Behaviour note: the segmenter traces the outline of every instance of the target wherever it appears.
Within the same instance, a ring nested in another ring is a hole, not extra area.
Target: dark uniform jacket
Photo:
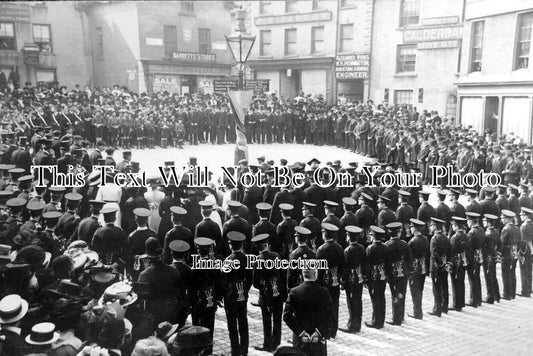
[[[316,255],[314,251],[310,247],[306,245],[302,245],[297,247],[294,251],[291,252],[289,260],[295,260],[300,259],[304,260],[311,259],[316,259]],[[299,269],[288,269],[287,274],[287,288],[293,288],[303,283],[302,271]]]
[[[387,247],[389,255],[389,259],[391,266],[392,277],[407,277],[409,272],[412,267],[412,255],[411,250],[409,246],[405,241],[398,238],[394,238],[386,242],[385,245]]]
[[[95,232],[100,226],[98,221],[98,217],[94,216],[84,218],[78,225],[76,231],[77,239],[87,242],[90,246]]]
[[[447,262],[452,262],[451,246],[450,241],[441,231],[435,233],[431,240],[430,245],[430,272],[444,271]]]
[[[367,272],[367,261],[366,252],[364,246],[358,243],[352,242],[348,245],[344,251],[344,255],[345,265],[344,272],[342,280],[345,286],[345,288],[349,288],[364,282],[364,277]]]
[[[253,276],[253,286],[259,290],[259,305],[264,307],[268,306],[272,306],[276,303],[282,302],[286,300],[287,295],[285,283],[282,278],[281,270],[273,269],[264,269],[266,268],[259,269],[255,268]],[[259,253],[258,258],[260,260],[274,260],[281,257],[277,253],[266,250]]]
[[[467,235],[467,239],[469,247],[467,255],[468,262],[472,267],[475,263],[477,264],[481,264],[483,260],[482,255],[484,247],[485,241],[485,231],[479,226],[475,226],[477,227],[472,227],[469,231]]]
[[[239,268],[232,269],[227,273],[224,274],[225,285],[226,285],[225,303],[231,303],[242,302],[246,303],[248,299],[248,294],[253,282],[253,270],[247,268],[247,256],[241,251],[234,251],[228,256],[226,260],[236,260],[240,261]]]
[[[341,246],[333,240],[326,241],[319,247],[316,254],[317,258],[326,260],[328,265],[328,269],[318,269],[318,283],[323,286],[329,288],[339,288],[342,275],[344,274],[345,263],[343,250]]]
[[[126,235],[122,229],[116,226],[112,223],[109,223],[104,226],[97,229],[93,236],[92,243],[93,250],[101,256],[105,255],[107,253],[117,253],[121,251],[126,245],[127,239]]]
[[[171,251],[169,245],[172,241],[177,240],[182,240],[186,242],[190,245],[191,251],[195,250],[194,249],[193,235],[191,231],[186,227],[182,225],[177,225],[167,232],[164,239],[164,259],[165,263],[170,263],[172,259],[171,256]],[[205,237],[211,237],[207,236],[202,236]],[[218,230],[220,230],[217,225]]]
[[[300,226],[304,227],[310,230],[311,232],[310,237],[309,235],[309,240],[312,244],[314,240],[315,247],[316,247],[320,246],[323,242],[321,235],[321,225],[320,220],[319,220],[315,217],[311,215],[307,215],[300,223]]]
[[[296,220],[287,217],[277,225],[276,230],[276,239],[281,245],[281,252],[280,254],[282,258],[288,259],[290,254],[292,251],[295,244],[294,234],[295,234],[294,228],[298,225]]]
[[[413,259],[413,273],[418,274],[429,274],[429,243],[427,237],[421,234],[417,234],[411,239],[408,244],[411,250],[412,255]]]

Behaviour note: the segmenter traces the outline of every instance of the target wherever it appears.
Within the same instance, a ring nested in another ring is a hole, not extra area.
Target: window
[[[206,54],[210,53],[211,51],[210,33],[210,29],[199,28],[198,30],[199,48],[199,53]]]
[[[354,44],[353,43],[353,28],[354,28],[353,24],[344,24],[346,25],[341,25],[340,32],[340,51],[343,52],[349,52],[353,51]]]
[[[51,43],[50,25],[46,25],[34,24],[32,28],[33,32],[33,37],[34,41],[39,47],[41,52],[52,52]]]
[[[16,50],[16,43],[14,25],[13,23],[0,22],[0,50]]]
[[[324,26],[320,26],[318,27],[312,27],[311,38],[311,53],[323,53],[324,51]]]
[[[298,1],[290,0],[292,1],[285,1],[285,12],[287,13],[291,13],[298,12]]]
[[[36,72],[36,81],[37,83],[41,82],[46,83],[52,82],[56,80],[56,74],[55,70],[51,69],[37,69]]]
[[[194,13],[194,2],[192,1],[181,1],[180,4],[180,8],[182,12],[187,13]]]
[[[415,72],[417,45],[398,45],[397,52],[397,66],[396,71],[397,73],[410,72]]]
[[[419,22],[419,0],[402,0],[401,4],[400,15],[400,26],[402,27],[412,25],[417,25]]]
[[[515,69],[523,69],[528,68],[530,52],[530,48],[531,40],[532,36],[533,12],[522,14],[518,14],[518,28],[516,48],[516,56]]]
[[[471,59],[470,72],[481,71],[482,67],[482,57],[483,41],[484,25],[484,21],[478,21],[472,23],[472,27],[471,46],[472,47],[471,54]]]
[[[164,25],[163,32],[163,38],[164,52],[165,56],[170,57],[172,57],[174,52],[177,52],[177,36],[176,27],[174,26],[170,26]]]
[[[271,31],[269,30],[261,30],[260,33],[260,55],[263,56],[271,55],[270,49],[271,47]]]
[[[318,10],[322,8],[321,4],[319,0],[312,0],[312,10],[315,11],[313,10]]]
[[[269,1],[260,1],[259,8],[259,10],[260,14],[271,14],[271,2]]]
[[[295,55],[296,53],[296,44],[297,34],[296,29],[286,29],[285,32],[285,55]]]
[[[97,41],[96,50],[97,58],[102,59],[104,56],[104,43],[103,32],[101,27],[97,27],[99,28],[96,28],[96,43]]]
[[[351,7],[355,6],[355,0],[341,0],[340,7],[342,8],[347,7]]]
[[[394,104],[413,104],[413,91],[411,90],[395,90],[394,93]]]

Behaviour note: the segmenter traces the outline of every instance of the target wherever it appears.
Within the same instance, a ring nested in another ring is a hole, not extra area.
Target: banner
[[[235,164],[237,164],[242,159],[248,159],[248,153],[245,123],[245,116],[253,97],[253,91],[229,91],[228,94],[233,111],[236,124],[236,135]]]

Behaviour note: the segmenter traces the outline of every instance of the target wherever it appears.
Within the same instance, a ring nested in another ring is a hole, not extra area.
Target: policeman
[[[399,190],[400,200],[400,205],[396,211],[396,220],[402,223],[403,229],[402,234],[402,238],[409,241],[410,233],[410,219],[415,217],[415,212],[413,207],[408,202],[412,194],[404,190]]]
[[[450,207],[452,217],[454,216],[464,218],[466,218],[466,212],[464,206],[460,204],[458,200],[461,192],[455,189],[450,189],[450,192],[449,197],[451,202]]]
[[[334,317],[334,327],[331,331],[331,337],[335,337],[337,332],[338,322],[338,315],[340,291],[340,283],[344,270],[345,261],[342,247],[336,241],[339,228],[333,224],[327,223],[322,223],[322,232],[325,242],[318,248],[316,253],[317,259],[327,260],[328,270],[320,269],[318,273],[318,283],[322,286],[328,289],[333,302],[335,314]]]
[[[229,231],[235,231],[240,232],[245,235],[246,239],[243,244],[245,253],[250,253],[251,249],[252,226],[244,218],[240,217],[239,213],[239,209],[242,204],[236,201],[228,201],[228,207],[230,211],[231,218],[224,223],[223,228],[223,235],[222,249],[225,251],[224,256],[230,255],[227,247],[228,239],[227,235]]]
[[[516,216],[516,214],[512,211],[503,208],[501,218],[504,227],[502,228],[500,238],[502,246],[501,269],[503,285],[503,298],[507,300],[514,299],[516,292],[516,267],[518,256],[518,251],[517,246],[520,240],[520,229],[513,223]]]
[[[72,238],[75,233],[79,223],[81,219],[78,213],[79,204],[83,197],[80,193],[69,193],[65,195],[67,212],[60,218],[55,232],[60,239],[67,241]]]
[[[297,244],[297,248],[291,252],[289,260],[299,260],[316,259],[316,255],[314,251],[309,247],[309,240],[312,234],[310,230],[304,227],[300,226],[296,226],[294,229],[295,234],[294,235],[295,243]],[[287,288],[291,289],[299,285],[303,282],[302,275],[302,271],[296,268],[292,269],[293,268],[287,270]]]
[[[176,321],[178,325],[178,329],[185,325],[188,315],[190,314],[191,300],[190,288],[193,282],[192,277],[193,272],[191,268],[187,263],[189,258],[190,244],[183,240],[174,240],[170,242],[168,247],[171,251],[172,261],[171,265],[179,271],[179,283],[180,289],[177,296],[177,310]]]
[[[254,267],[253,286],[259,290],[259,304],[261,308],[264,338],[263,339],[263,345],[254,349],[273,352],[281,342],[281,335],[283,306],[283,302],[287,295],[284,281],[280,270],[274,269],[258,268],[256,263]],[[279,254],[270,251],[268,246],[269,234],[259,234],[252,238],[252,241],[255,245],[259,253],[257,257],[259,263],[268,260],[275,260],[280,258]]]
[[[75,237],[76,235],[76,240],[81,240],[85,241],[89,245],[91,245],[92,239],[96,230],[101,226],[98,221],[100,212],[105,204],[105,202],[100,200],[90,200],[89,203],[91,207],[91,216],[85,218],[81,220],[77,227]]]
[[[193,233],[187,227],[183,226],[183,220],[186,214],[187,214],[187,210],[181,207],[177,206],[171,206],[170,211],[172,215],[172,219],[173,227],[165,234],[164,243],[164,259],[165,263],[170,263],[171,259],[170,256],[171,252],[169,247],[171,242],[177,240],[181,240],[187,242],[191,247],[193,243]]]
[[[374,224],[376,220],[374,209],[370,205],[374,200],[371,196],[363,192],[359,198],[359,202],[360,208],[356,211],[355,215],[356,219],[356,226],[363,228],[363,241],[362,241],[365,246],[368,246],[370,242],[367,236],[369,236],[369,230],[370,226]]]
[[[427,227],[426,223],[417,219],[411,219],[411,232],[413,236],[409,243],[409,245],[413,259],[413,266],[409,282],[413,304],[413,314],[408,316],[421,320],[423,318],[422,305],[422,300],[425,278],[429,271],[429,243],[427,237],[422,234],[422,231],[426,229]]]
[[[523,223],[520,227],[521,236],[521,240],[519,244],[519,252],[520,269],[522,290],[520,295],[524,297],[530,297],[532,290],[532,260],[531,256],[533,243],[533,209],[526,207],[522,207],[522,219]]]
[[[137,258],[145,252],[145,245],[148,238],[157,236],[156,233],[148,228],[148,218],[151,214],[150,210],[145,208],[134,208],[135,221],[138,227],[134,231],[130,233],[127,239],[127,245],[125,248],[125,260],[128,266],[133,266]]]
[[[435,217],[431,218],[430,231],[433,236],[430,243],[430,261],[429,268],[433,287],[434,303],[433,310],[427,314],[440,317],[442,313],[447,314],[449,297],[448,290],[448,270],[450,270],[452,260],[451,247],[450,241],[445,234],[446,221]]]
[[[473,211],[468,211],[466,212],[469,229],[467,236],[467,243],[469,247],[467,254],[468,264],[467,271],[470,287],[470,299],[469,306],[477,307],[481,306],[482,299],[481,292],[480,270],[483,263],[483,248],[485,244],[485,232],[479,225],[480,214]]]
[[[435,216],[436,218],[445,222],[444,229],[445,227],[444,233],[446,234],[450,229],[451,219],[452,215],[451,211],[449,207],[445,202],[445,198],[449,195],[449,191],[440,189],[442,190],[437,190],[438,204],[435,210]],[[432,219],[433,222],[436,221]]]
[[[452,261],[453,265],[450,273],[450,277],[452,281],[452,288],[453,304],[454,310],[460,312],[465,305],[465,288],[464,284],[465,270],[468,264],[466,256],[467,245],[467,237],[465,231],[465,227],[466,219],[458,216],[452,216],[452,230],[453,234],[450,240],[452,251]]]
[[[384,327],[386,303],[385,297],[386,279],[389,274],[390,269],[390,265],[387,247],[380,242],[386,231],[376,226],[372,225],[370,228],[370,236],[372,239],[372,244],[366,248],[367,260],[369,266],[366,279],[372,303],[373,312],[371,321],[365,323],[366,327],[380,329]]]
[[[202,217],[202,221],[201,221],[196,225],[195,230],[194,237],[207,237],[215,241],[215,247],[217,253],[221,253],[222,243],[222,235],[220,227],[215,221],[211,219],[211,215],[213,211],[213,206],[214,204],[210,201],[204,200],[199,202]],[[174,236],[183,236],[182,232]],[[191,242],[185,239],[183,239],[189,243]],[[177,206],[174,210],[176,210]],[[179,208],[183,210],[183,208]]]
[[[282,248],[282,240],[278,239],[276,232],[276,226],[269,220],[270,212],[272,208],[270,204],[262,202],[255,205],[260,219],[257,224],[253,226],[252,233],[253,236],[264,234],[269,234],[269,242],[272,249],[275,253],[280,253]]]
[[[428,203],[430,192],[428,191],[420,191],[419,194],[421,204],[417,212],[417,219],[423,222],[426,226],[422,229],[421,233],[426,237],[429,233],[429,225],[432,217],[434,217],[436,213],[434,208]]]
[[[102,258],[105,264],[112,264],[119,257],[121,257],[122,250],[127,242],[127,238],[122,228],[115,226],[116,214],[118,208],[111,206],[101,209],[101,213],[103,216],[105,225],[95,231],[92,241],[93,250]]]
[[[316,250],[323,242],[321,235],[321,225],[320,221],[313,215],[315,207],[316,209],[316,204],[309,202],[304,201],[302,207],[302,211],[304,217],[300,223],[300,226],[310,230],[311,234],[308,240],[309,245],[316,254]]]
[[[285,203],[281,203],[279,207],[281,211],[281,215],[283,220],[277,225],[276,230],[277,241],[281,242],[282,247],[280,255],[282,259],[289,259],[290,253],[294,250],[295,242],[295,228],[298,224],[296,220],[292,219],[291,215],[295,207],[291,204]]]
[[[343,197],[342,202],[344,211],[344,215],[340,219],[341,224],[340,229],[341,230],[350,225],[352,226],[356,226],[356,218],[354,212],[355,206],[357,205],[357,201],[350,197]],[[339,236],[338,243],[345,248],[347,247],[347,241],[343,236]]]
[[[249,335],[247,315],[247,303],[249,290],[253,282],[253,271],[247,268],[247,258],[243,251],[243,245],[246,240],[246,236],[242,233],[237,231],[228,231],[227,236],[231,249],[231,253],[226,259],[226,261],[239,261],[238,265],[231,269],[225,275],[227,287],[224,297],[224,303],[231,346],[231,352],[232,356],[248,355]]]
[[[388,249],[390,261],[392,269],[389,278],[389,284],[391,292],[392,304],[392,320],[388,324],[400,326],[404,320],[405,308],[405,300],[408,278],[412,261],[411,251],[407,242],[400,239],[402,227],[401,222],[392,222],[386,225],[391,239],[384,244]]]
[[[484,302],[490,304],[494,304],[494,301],[500,302],[500,297],[498,281],[496,275],[496,264],[499,252],[501,250],[499,234],[496,225],[498,222],[498,216],[486,213],[484,216],[485,233],[484,258],[484,265],[483,263],[487,293],[487,297]]]
[[[384,196],[380,195],[377,200],[378,206],[379,211],[377,219],[377,226],[385,230],[389,224],[396,221],[396,216],[394,212],[390,208],[391,203],[390,199]],[[385,240],[388,240],[389,236],[386,231]]]

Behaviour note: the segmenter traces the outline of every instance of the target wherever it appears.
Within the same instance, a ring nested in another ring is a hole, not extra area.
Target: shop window
[[[4,22],[0,22],[0,50],[16,50],[16,41],[15,34],[14,23]]]
[[[394,93],[394,104],[413,104],[413,90],[395,90]]]
[[[36,81],[37,83],[41,82],[46,83],[52,82],[57,80],[56,77],[56,72],[55,70],[47,69],[37,69],[35,73],[36,73]]]

